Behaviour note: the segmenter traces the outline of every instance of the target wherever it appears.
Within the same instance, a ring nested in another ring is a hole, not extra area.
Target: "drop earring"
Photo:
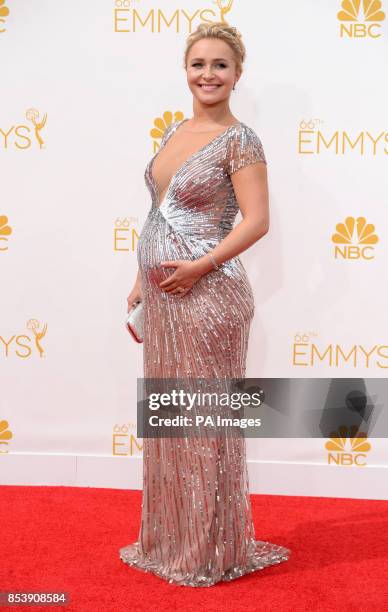
[[[235,90],[236,81],[233,86],[233,90]]]

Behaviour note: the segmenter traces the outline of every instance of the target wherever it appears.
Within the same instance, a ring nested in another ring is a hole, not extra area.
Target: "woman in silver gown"
[[[267,198],[265,166],[266,160],[260,139],[252,128],[234,118],[229,109],[229,95],[240,75],[245,52],[240,33],[226,24],[202,24],[189,36],[185,57],[189,86],[194,95],[194,119],[173,121],[166,127],[159,151],[146,166],[145,179],[153,202],[138,242],[138,279],[128,299],[129,309],[140,296],[144,307],[144,378],[199,378],[230,379],[245,377],[249,331],[254,312],[254,301],[251,286],[238,255],[266,232],[265,203]],[[143,438],[143,492],[141,526],[138,541],[119,549],[121,561],[131,566],[156,575],[176,585],[209,586],[221,581],[227,581],[288,559],[291,551],[280,545],[256,540],[251,509],[244,437],[224,434],[211,438]],[[209,139],[210,131],[187,130],[189,126],[215,126],[218,134]],[[244,218],[237,233],[232,225],[240,208]],[[198,146],[197,134],[207,134],[204,144]]]

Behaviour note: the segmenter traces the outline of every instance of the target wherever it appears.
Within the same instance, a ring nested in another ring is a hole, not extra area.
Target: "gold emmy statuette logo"
[[[40,357],[45,356],[45,352],[40,343],[40,340],[45,336],[47,329],[47,325],[45,322],[43,329],[39,332],[39,327],[40,325],[38,320],[34,319],[30,319],[27,323],[27,328],[32,331],[35,337],[35,344],[39,352]]]
[[[0,251],[4,251],[8,250],[8,247],[6,243],[8,242],[8,238],[7,237],[12,233],[12,229],[8,224],[8,217],[5,215],[0,215]],[[4,246],[1,244],[5,242]]]
[[[220,16],[219,20],[224,23],[228,25],[228,23],[225,19],[225,15],[231,10],[233,4],[233,0],[225,0],[225,2],[222,1],[224,0],[214,0],[214,2],[213,2],[218,8],[220,12]]]
[[[143,449],[143,445],[139,442],[135,435],[128,430],[137,428],[135,423],[127,423],[129,424],[115,425],[113,429],[112,450],[112,454],[115,456],[131,456],[138,454],[140,454]],[[138,452],[136,453],[135,448]]]
[[[114,233],[114,251],[128,251],[135,252],[137,245],[137,240],[139,239],[139,235],[135,227],[139,220],[137,217],[126,217],[122,218],[117,218],[115,222]],[[124,245],[120,245],[123,241]]]
[[[341,426],[338,430],[330,433],[330,440],[325,443],[325,448],[329,451],[328,456],[328,465],[333,464],[343,466],[353,466],[362,467],[366,465],[367,454],[371,449],[371,445],[367,440],[367,434],[363,432],[357,433],[357,427],[353,426],[349,428],[345,426]],[[346,451],[347,441],[349,441],[350,449]]]
[[[29,108],[26,113],[26,118],[33,123],[34,127],[35,135],[41,149],[43,146],[44,142],[40,134],[40,132],[45,125],[47,118],[47,114],[44,115],[43,119],[39,122],[39,111],[34,108]]]
[[[14,437],[13,436],[12,432],[8,429],[9,425],[8,421],[4,420],[3,420],[1,421],[0,422],[0,454],[3,454],[8,453],[8,449],[3,447],[8,447],[8,441],[12,439]]]
[[[136,32],[142,29],[146,29],[153,33],[159,33],[166,30],[174,30],[176,34],[185,31],[191,33],[196,27],[195,21],[211,23],[214,21],[220,21],[227,24],[225,17],[230,11],[234,0],[213,0],[211,5],[216,6],[217,11],[210,7],[201,9],[199,8],[194,8],[191,14],[187,8],[173,8],[167,14],[163,8],[152,8],[147,11],[137,0],[114,0],[114,13],[113,17],[114,25],[114,32],[120,33],[124,33]]]
[[[341,4],[342,9],[337,14],[338,20],[341,22],[340,31],[341,38],[346,35],[350,38],[364,38],[368,36],[372,38],[377,38],[381,36],[381,27],[380,22],[385,21],[385,14],[382,10],[382,2],[379,0],[343,0]]]
[[[6,18],[9,14],[9,9],[5,6],[5,0],[0,0],[0,34],[1,33],[5,32],[7,30],[5,28],[1,27],[2,24],[5,24],[5,16]]]
[[[367,223],[365,217],[347,217],[344,223],[338,223],[336,226],[336,233],[332,235],[331,241],[336,245],[334,251],[334,257],[344,259],[362,259],[367,260],[374,259],[374,249],[372,245],[376,245],[379,239],[375,232],[375,227],[372,223]]]

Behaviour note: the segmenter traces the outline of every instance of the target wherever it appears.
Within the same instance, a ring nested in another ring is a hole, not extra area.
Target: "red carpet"
[[[206,588],[179,587],[171,585],[157,577],[126,566],[118,557],[118,548],[136,540],[139,527],[141,493],[110,489],[1,486],[1,549],[0,590],[68,591],[72,602],[66,607],[2,607],[1,610],[57,610],[99,612],[121,612],[186,610],[195,612],[229,610],[235,612],[257,610],[267,612],[311,611],[379,612],[388,609],[388,502],[378,501],[260,495],[252,496],[257,539],[271,541],[284,545],[293,551],[290,560],[229,582]]]

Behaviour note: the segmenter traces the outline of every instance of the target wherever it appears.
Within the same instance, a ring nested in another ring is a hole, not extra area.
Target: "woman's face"
[[[194,43],[189,52],[187,59],[187,82],[192,93],[202,104],[213,104],[221,101],[229,97],[232,89],[239,76],[236,72],[236,66],[232,49],[225,41],[213,38],[204,38]]]

